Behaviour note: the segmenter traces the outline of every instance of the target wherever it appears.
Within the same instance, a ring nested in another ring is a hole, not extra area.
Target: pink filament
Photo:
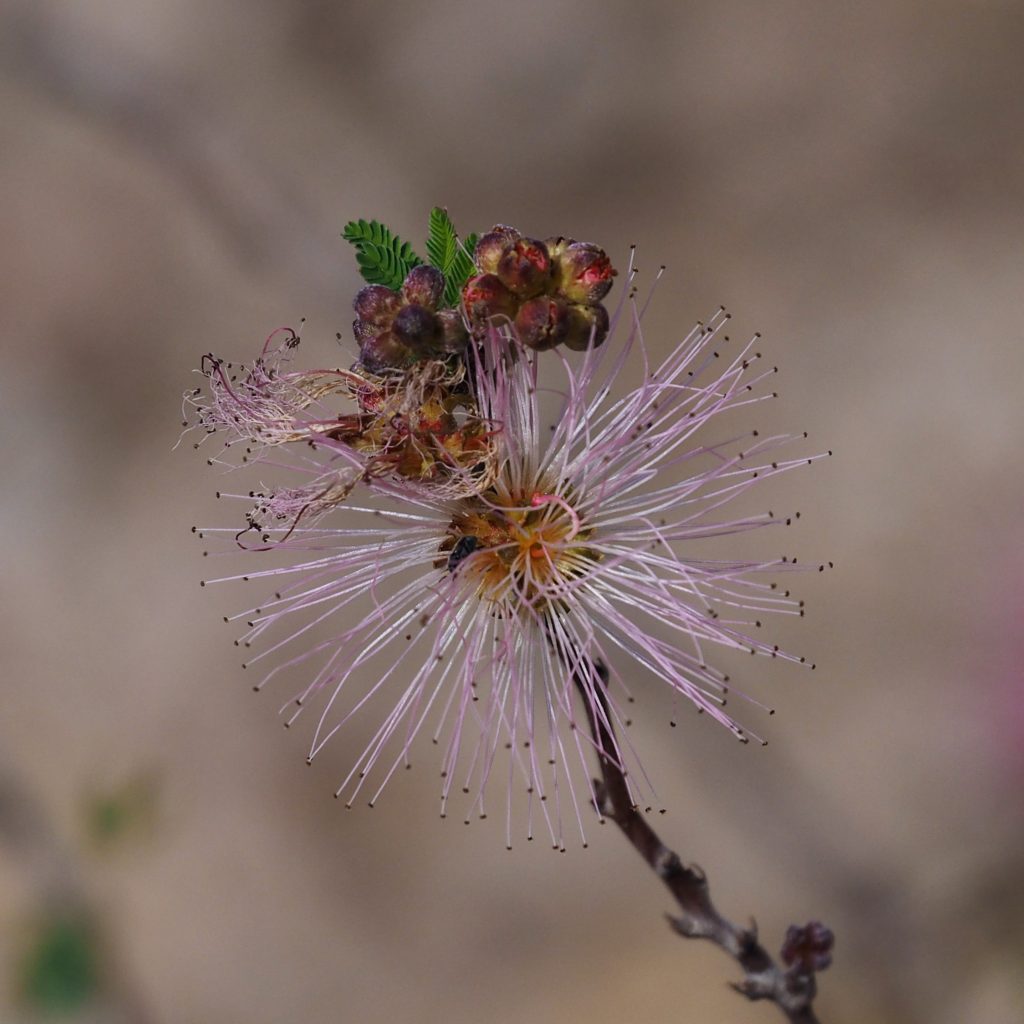
[[[531,498],[530,505],[535,508],[550,504],[560,505],[570,518],[573,525],[570,533],[564,538],[567,542],[573,540],[581,530],[581,523],[576,511],[559,495],[535,493]]]

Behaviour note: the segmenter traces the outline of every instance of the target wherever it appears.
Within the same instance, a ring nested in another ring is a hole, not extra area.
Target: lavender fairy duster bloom
[[[442,364],[427,364],[416,383],[390,387],[355,371],[283,372],[269,350],[237,381],[215,362],[208,397],[187,395],[207,433],[227,432],[228,451],[244,442],[245,458],[279,471],[296,468],[310,479],[305,485],[230,496],[258,502],[248,521],[259,539],[237,543],[287,555],[273,565],[208,581],[246,580],[267,588],[257,605],[234,617],[247,623],[240,642],[255,651],[245,667],[267,669],[255,686],[259,691],[277,675],[306,665],[307,682],[282,709],[289,726],[310,706],[317,707],[310,761],[341,728],[364,729],[364,747],[336,792],[349,807],[360,796],[373,804],[425,730],[442,749],[441,813],[461,790],[470,816],[484,817],[490,778],[502,765],[508,843],[517,778],[527,793],[528,839],[539,817],[555,848],[563,848],[567,820],[584,835],[583,813],[596,802],[586,761],[602,741],[587,735],[587,715],[607,728],[604,755],[622,769],[635,800],[649,785],[622,731],[631,695],[623,675],[642,669],[745,742],[759,738],[725,712],[730,679],[707,661],[715,646],[803,662],[750,634],[768,613],[800,615],[803,607],[774,578],[797,567],[785,557],[759,561],[701,556],[702,541],[780,523],[771,513],[729,516],[729,503],[769,479],[816,458],[775,459],[775,450],[803,435],[712,434],[725,413],[771,399],[756,336],[730,356],[724,309],[693,329],[658,367],[650,366],[632,295],[611,321],[623,344],[589,347],[576,364],[559,351],[540,354],[522,343],[508,319],[495,320],[465,355],[465,378],[455,388],[459,410],[445,409]],[[373,434],[398,406],[428,421],[410,455],[399,439]],[[640,361],[644,380],[624,397],[614,395],[620,372]],[[541,394],[558,395],[562,410],[548,430],[542,422]],[[343,394],[361,411],[341,416],[331,403]]]

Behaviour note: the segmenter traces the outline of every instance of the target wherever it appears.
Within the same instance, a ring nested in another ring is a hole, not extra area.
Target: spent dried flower
[[[205,435],[196,448],[221,437],[221,447],[207,459],[210,464],[230,468],[271,462],[278,468],[287,465],[303,478],[299,485],[284,484],[252,491],[243,496],[255,500],[246,516],[250,530],[293,530],[301,520],[305,526],[345,500],[357,484],[380,477],[398,476],[413,488],[429,486],[431,494],[457,495],[474,489],[493,474],[494,453],[490,426],[475,413],[462,364],[436,360],[417,362],[404,373],[380,375],[358,363],[350,369],[292,370],[289,364],[300,337],[290,329],[280,329],[268,338],[259,356],[249,364],[232,364],[212,355],[204,357],[201,371],[207,383],[185,395],[186,420]]]

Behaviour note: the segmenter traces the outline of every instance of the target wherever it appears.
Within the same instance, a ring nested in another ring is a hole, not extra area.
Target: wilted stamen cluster
[[[253,364],[234,366],[212,356],[205,357],[202,370],[208,381],[208,396],[197,388],[185,396],[185,404],[195,421],[185,420],[208,434],[226,434],[222,452],[208,462],[236,465],[228,456],[241,445],[240,463],[257,461],[267,448],[304,446],[334,454],[326,466],[313,461],[306,471],[312,480],[303,486],[251,491],[249,496],[258,500],[246,517],[250,528],[293,527],[301,520],[307,525],[346,500],[359,483],[392,476],[431,488],[432,493],[454,497],[478,492],[494,475],[493,427],[481,419],[467,382],[465,364],[431,360],[412,366],[402,375],[377,376],[358,363],[348,370],[290,371],[286,363],[299,343],[298,335],[288,330],[284,343],[272,348],[273,334]],[[355,407],[353,412],[335,412],[341,403]]]
[[[400,378],[388,377],[371,380],[358,392],[360,414],[346,418],[329,435],[351,446],[354,450],[367,456],[373,462],[375,475],[391,472],[401,478],[431,485],[453,496],[475,492],[492,477],[493,450],[490,427],[482,421],[466,384],[463,365],[429,361],[415,367]]]

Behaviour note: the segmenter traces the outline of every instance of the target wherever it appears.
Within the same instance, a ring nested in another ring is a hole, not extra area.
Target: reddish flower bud
[[[355,338],[360,344],[364,341],[376,336],[382,332],[382,328],[358,319],[352,323],[353,333]]]
[[[537,350],[547,350],[555,347],[565,339],[570,328],[571,316],[569,305],[558,297],[541,296],[529,300],[522,305],[515,319],[515,327],[520,340],[526,345]]]
[[[462,296],[470,321],[475,324],[483,323],[495,316],[513,317],[516,309],[516,299],[495,274],[481,274],[469,279],[463,289]]]
[[[411,350],[397,339],[392,331],[385,331],[377,335],[363,340],[360,346],[360,361],[364,367],[372,373],[381,373],[389,369],[405,369],[417,360]]]
[[[520,234],[516,229],[506,225],[496,225],[478,240],[474,252],[474,262],[481,274],[492,274],[497,272],[499,260],[507,248],[519,238]]]
[[[421,264],[411,269],[406,277],[402,286],[402,295],[407,303],[420,305],[430,310],[436,310],[444,291],[445,281],[444,276],[441,271],[432,266]]]
[[[506,248],[499,259],[496,273],[509,290],[521,298],[528,298],[539,294],[547,288],[551,280],[551,261],[545,244],[535,239],[520,238]]]
[[[604,306],[598,303],[593,305],[582,305],[578,304],[570,306],[570,326],[564,341],[567,347],[575,351],[582,351],[590,347],[599,347],[608,335],[609,327],[609,315]]]
[[[437,314],[437,319],[440,325],[441,334],[440,347],[445,353],[458,353],[463,351],[468,340],[468,333],[461,312],[456,309],[444,309]]]
[[[549,255],[552,261],[556,261],[562,254],[568,246],[575,244],[575,239],[564,236],[553,236],[545,240],[545,244],[549,252]]]
[[[823,970],[831,965],[834,936],[831,930],[819,922],[813,921],[802,927],[793,925],[788,928],[781,952],[782,960],[792,969],[808,974]]]
[[[434,313],[421,305],[410,304],[403,307],[394,319],[391,330],[397,339],[420,356],[426,355],[435,348],[440,336],[440,326]]]
[[[353,302],[353,307],[359,320],[380,327],[388,327],[402,305],[401,295],[382,285],[367,285],[357,293]]]
[[[555,263],[556,286],[559,292],[571,302],[591,304],[598,302],[607,294],[613,284],[612,279],[616,273],[603,249],[591,243],[573,241],[559,255]]]

